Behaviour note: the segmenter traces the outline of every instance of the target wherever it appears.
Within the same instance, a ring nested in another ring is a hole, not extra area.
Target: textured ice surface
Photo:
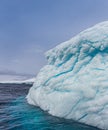
[[[73,120],[108,130],[108,21],[97,24],[93,27],[86,30],[82,32],[68,41],[61,44],[50,50],[46,53],[46,57],[48,61],[48,64],[42,68],[37,76],[34,84],[27,95],[27,99],[29,103],[40,107],[44,110],[48,111],[52,115],[69,119],[73,119]]]

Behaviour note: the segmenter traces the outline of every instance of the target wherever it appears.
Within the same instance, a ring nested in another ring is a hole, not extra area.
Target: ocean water
[[[0,130],[98,130],[100,129],[96,128],[86,125],[75,122],[71,120],[67,120],[51,116],[46,112],[42,111],[39,107],[32,106],[27,103],[26,98],[25,98],[31,85],[21,84],[0,84]]]

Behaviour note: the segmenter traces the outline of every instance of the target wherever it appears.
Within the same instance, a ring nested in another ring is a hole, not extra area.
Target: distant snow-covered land
[[[24,83],[30,84],[34,83],[35,78],[34,77],[32,78],[27,78],[26,76],[14,75],[0,75],[0,83],[15,83],[19,84]]]

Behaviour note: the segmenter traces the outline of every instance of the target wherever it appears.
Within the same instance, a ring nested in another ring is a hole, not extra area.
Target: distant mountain
[[[26,84],[33,84],[35,80],[35,78],[30,78],[32,79],[22,80],[14,80],[16,79],[8,80],[0,80],[0,83],[6,83],[19,84],[25,83]]]
[[[4,71],[0,71],[0,83],[33,83],[35,79],[34,76],[35,75],[27,74],[17,73],[13,71],[6,70]]]
[[[34,77],[32,76],[36,76],[32,74],[20,73],[10,70],[6,69],[4,70],[0,70],[0,75],[10,75],[17,76],[15,75],[19,76],[23,76],[29,78]]]

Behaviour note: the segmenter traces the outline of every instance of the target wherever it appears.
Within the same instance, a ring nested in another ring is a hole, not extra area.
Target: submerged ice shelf
[[[50,50],[46,53],[46,57],[48,61],[48,64],[42,68],[37,76],[34,84],[29,91],[27,97],[28,103],[38,106],[44,110],[55,116],[62,117],[68,119],[72,119],[79,122],[98,127],[99,128],[106,129],[108,130],[108,21],[105,21],[94,26],[80,33],[76,36],[69,40],[61,44]]]

